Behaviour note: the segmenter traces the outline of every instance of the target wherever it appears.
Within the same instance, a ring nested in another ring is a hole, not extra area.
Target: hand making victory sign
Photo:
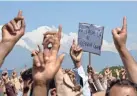
[[[59,50],[61,37],[62,28],[63,27],[59,26],[58,32],[46,32],[44,35],[43,43],[44,51],[41,50],[39,46],[39,51],[33,51],[32,54],[34,56],[33,61],[33,76],[34,82],[36,86],[47,85],[50,80],[54,78],[54,77],[58,71],[63,60],[64,56],[64,54],[63,54],[58,57],[57,56]],[[34,96],[39,96],[37,95],[44,96],[45,96],[45,94],[41,94],[36,90],[35,92],[34,90]],[[50,48],[49,45],[49,44],[51,44]],[[35,88],[37,89],[37,87]]]

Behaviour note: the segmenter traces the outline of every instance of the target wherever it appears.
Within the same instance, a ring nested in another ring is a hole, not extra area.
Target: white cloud
[[[68,53],[69,50],[68,50],[70,47],[74,38],[76,41],[78,36],[77,33],[72,33],[72,32],[68,34],[64,34],[62,38],[61,45],[62,43],[61,49],[62,51]],[[113,43],[110,43],[105,40],[103,40],[102,51],[108,51],[117,52]]]
[[[43,34],[47,31],[53,30],[57,30],[58,29],[53,26],[54,27],[42,26],[34,30],[31,31],[33,32],[26,32],[24,36],[17,42],[16,46],[18,45],[29,50],[30,51],[31,51],[37,48],[37,44],[41,45],[43,40]],[[61,52],[65,53],[69,53],[69,49],[72,43],[73,39],[77,40],[77,33],[71,32],[69,34],[63,33],[61,43],[60,52],[63,53]],[[103,40],[102,51],[109,51],[114,52],[118,53],[117,52],[113,43],[114,42],[107,42],[107,40]],[[130,47],[128,47],[128,49],[133,50],[137,50],[137,45],[136,43],[132,43]],[[2,27],[3,26],[0,26],[0,30]],[[1,39],[1,34],[0,37]]]
[[[117,51],[113,42],[110,43],[105,40],[103,40],[102,51],[108,51],[117,52]]]
[[[131,45],[126,47],[130,50],[137,50],[137,43],[134,43],[130,44]]]

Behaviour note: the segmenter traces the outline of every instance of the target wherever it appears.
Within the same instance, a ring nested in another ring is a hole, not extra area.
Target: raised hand
[[[108,77],[109,76],[111,72],[109,68],[106,68],[104,71],[104,75]]]
[[[39,46],[39,51],[36,51],[32,52],[33,57],[34,55],[33,66],[33,79],[35,83],[39,83],[41,82],[45,84],[47,84],[49,80],[51,80],[55,75],[58,71],[63,60],[64,56],[64,54],[60,55],[57,59],[58,50],[59,52],[60,43],[62,28],[60,25],[59,28],[58,32],[48,32],[45,34],[44,35],[44,39],[43,41],[44,53],[40,48]],[[51,47],[49,47],[49,44],[51,44]]]
[[[120,71],[118,69],[114,69],[115,72],[118,78],[120,75]]]
[[[2,79],[3,79],[6,84],[8,80],[8,72],[7,71],[3,71],[2,74]]]
[[[91,75],[95,74],[95,71],[90,64],[89,66],[88,64],[87,69],[88,74],[92,74]]]
[[[122,79],[126,79],[126,74],[127,76],[126,71],[126,70],[122,68],[120,72],[121,78]]]
[[[95,80],[99,79],[99,75],[97,74],[93,74],[92,78]]]
[[[120,48],[126,47],[127,33],[127,24],[126,17],[123,18],[123,23],[122,28],[116,28],[112,30],[113,37],[115,45],[118,51]]]
[[[30,90],[33,83],[33,81],[31,80],[24,80],[23,93],[23,94],[28,93],[29,89]]]
[[[121,68],[120,73],[122,76],[126,74],[126,70],[123,68]]]
[[[54,88],[50,90],[50,92],[51,96],[57,96],[57,94],[56,90],[57,92],[56,88]]]
[[[82,48],[81,48],[77,45],[76,44],[74,39],[71,47],[70,50],[70,55],[73,61],[76,63],[81,61],[82,53],[83,53]]]
[[[24,34],[25,30],[25,24],[24,17],[22,15],[22,11],[19,11],[18,16],[12,20],[8,23],[3,26],[2,31],[2,39],[0,43],[0,68],[3,63],[5,58],[8,54],[9,54],[16,43]]]
[[[25,21],[23,16],[22,15],[22,11],[19,11],[17,17],[16,17],[8,23],[3,26],[2,31],[2,42],[13,43],[14,44],[24,35],[25,29]]]
[[[137,78],[136,80],[137,72],[137,64],[136,62],[126,47],[127,33],[127,24],[126,17],[124,17],[123,20],[123,24],[122,29],[118,28],[113,29],[112,32],[114,40],[115,45],[118,51],[122,61],[123,61],[123,63],[128,75],[128,77],[132,82],[137,83]]]

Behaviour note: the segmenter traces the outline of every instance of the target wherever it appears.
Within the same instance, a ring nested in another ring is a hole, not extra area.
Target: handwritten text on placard
[[[102,40],[103,40],[104,27],[100,26],[97,26],[93,24],[83,23],[79,23],[78,39],[78,43],[80,47],[82,47],[84,51],[89,52],[100,55],[101,53]]]

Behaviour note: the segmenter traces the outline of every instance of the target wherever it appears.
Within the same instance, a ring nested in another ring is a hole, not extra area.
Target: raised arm
[[[3,63],[5,58],[11,51],[18,40],[24,35],[25,29],[25,24],[24,17],[22,15],[22,11],[19,11],[17,17],[16,17],[8,23],[3,26],[2,29],[2,39],[0,43],[0,67],[1,67]],[[20,24],[21,22],[21,26],[19,26]]]
[[[78,73],[77,80],[80,75],[81,79],[82,77],[83,83],[83,95],[86,96],[91,96],[91,95],[88,82],[88,76],[86,76],[84,69],[81,63],[82,53],[83,53],[82,48],[78,46],[75,42],[75,41],[74,39],[71,47],[70,50],[70,55],[73,61],[75,68],[74,70],[78,72],[75,73]]]
[[[137,66],[136,62],[129,52],[127,48],[126,47],[127,33],[127,24],[126,17],[124,17],[123,20],[123,24],[122,28],[116,28],[112,30],[113,37],[115,45],[120,55],[124,65],[127,71],[129,78],[130,79],[135,83],[137,83],[137,77],[136,79],[137,75]]]
[[[33,82],[32,80],[24,80],[23,91],[23,96],[28,96],[28,92],[31,90]]]
[[[94,81],[94,83],[97,89],[97,91],[101,91],[105,90],[102,85],[99,79],[99,78],[98,74],[93,74],[93,77],[92,77]]]
[[[43,41],[44,53],[40,48],[39,46],[39,51],[36,51],[32,52],[33,60],[33,67],[32,72],[33,76],[34,84],[33,96],[47,96],[48,92],[47,93],[49,82],[50,80],[54,78],[54,77],[58,71],[63,60],[64,56],[64,54],[63,54],[58,57],[57,56],[59,49],[60,45],[60,41],[61,37],[62,28],[63,27],[59,26],[59,31],[57,32],[46,32],[46,34],[44,34],[44,39]],[[53,45],[49,48],[49,44]]]
[[[81,65],[81,61],[82,55],[83,51],[82,53],[82,48],[79,47],[75,42],[75,41],[74,39],[71,47],[70,50],[70,55],[75,67],[75,68],[79,68]]]

